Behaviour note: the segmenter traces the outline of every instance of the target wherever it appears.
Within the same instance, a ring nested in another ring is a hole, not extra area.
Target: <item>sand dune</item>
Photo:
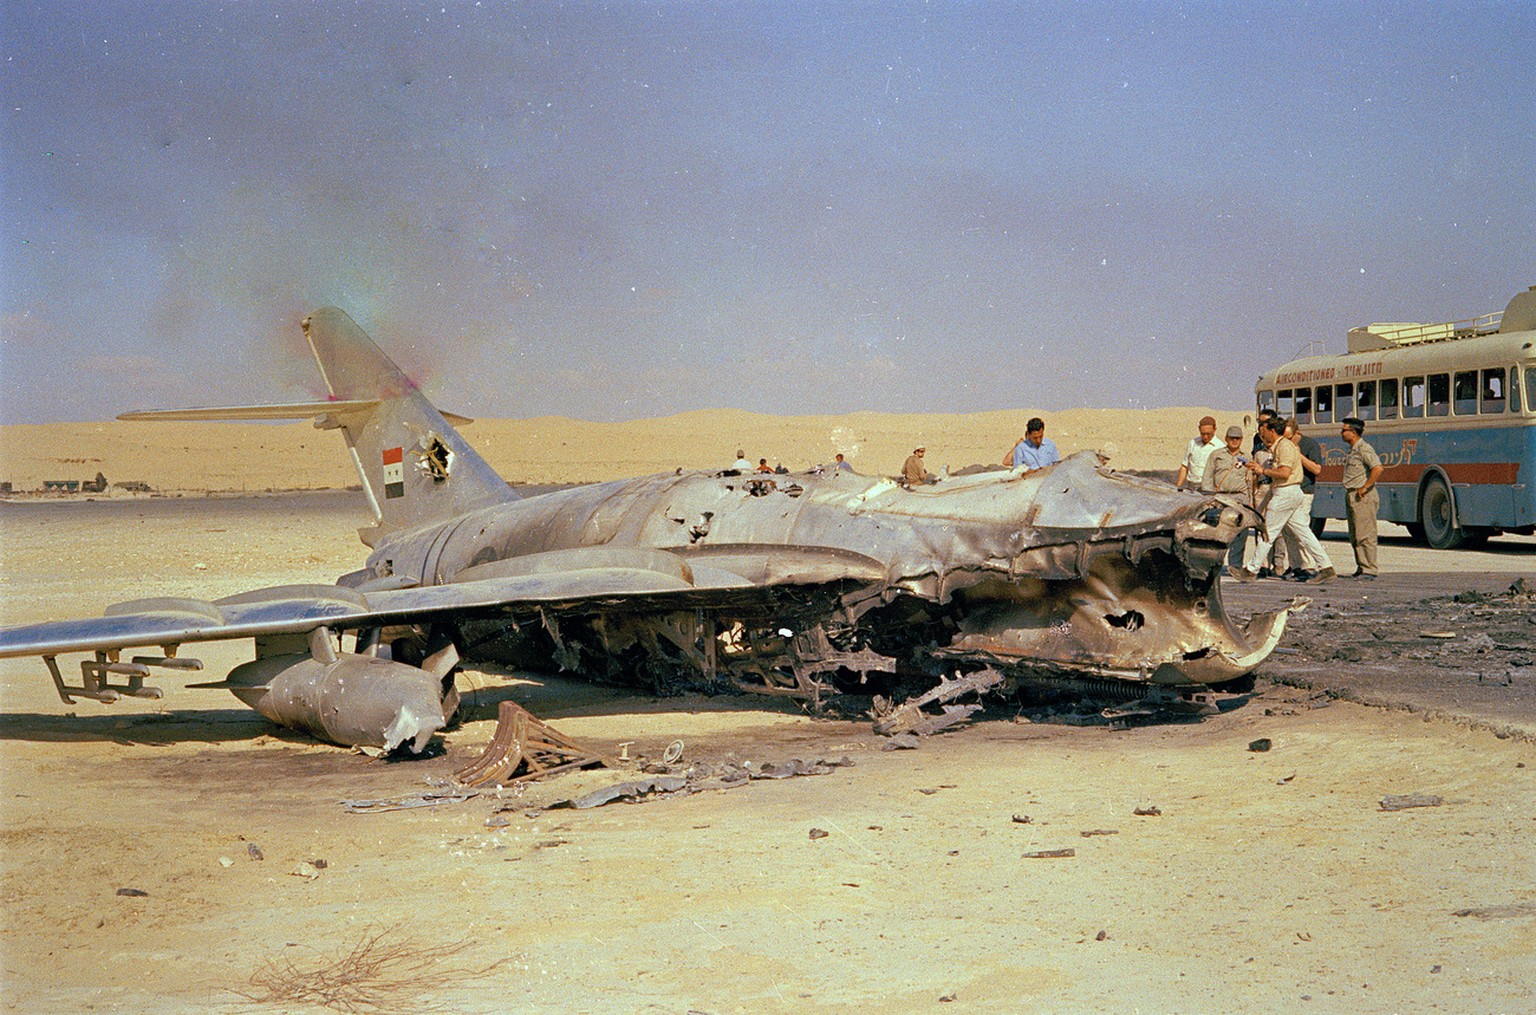
[[[1244,410],[1168,409],[1076,409],[1053,413],[1011,409],[971,414],[893,414],[862,412],[841,415],[782,417],[731,410],[701,410],[657,419],[602,423],[554,417],[479,420],[463,429],[464,437],[512,482],[563,483],[605,480],[685,468],[720,468],[733,460],[736,451],[799,471],[843,453],[864,473],[895,474],[914,445],[925,444],[930,471],[1001,461],[1032,415],[1041,415],[1063,455],[1088,448],[1103,451],[1116,468],[1135,470],[1175,469],[1200,417],[1210,412],[1223,428],[1234,422],[1253,430]],[[0,478],[19,492],[39,490],[46,479],[92,479],[99,471],[112,482],[141,481],[163,492],[225,492],[342,488],[358,482],[338,436],[303,423],[279,424],[107,422],[0,426]]]

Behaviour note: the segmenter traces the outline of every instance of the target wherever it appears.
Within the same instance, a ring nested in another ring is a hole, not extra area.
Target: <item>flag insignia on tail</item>
[[[403,447],[384,449],[382,453],[385,490],[386,498],[396,498],[404,496],[403,471]]]

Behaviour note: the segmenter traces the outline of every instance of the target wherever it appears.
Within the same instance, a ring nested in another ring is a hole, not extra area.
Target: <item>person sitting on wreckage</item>
[[[901,481],[903,486],[909,487],[925,485],[935,481],[924,465],[925,447],[919,446],[909,455],[903,466]]]

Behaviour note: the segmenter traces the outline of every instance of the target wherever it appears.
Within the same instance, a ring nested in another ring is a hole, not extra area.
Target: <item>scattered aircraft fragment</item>
[[[285,585],[212,601],[161,598],[120,603],[98,618],[55,621],[0,631],[0,657],[42,656],[64,701],[161,695],[143,682],[153,668],[198,669],[201,663],[177,654],[187,643],[251,637],[256,657],[207,687],[225,687],[270,720],[340,744],[421,749],[457,708],[453,674],[466,659],[558,668],[596,679],[813,697],[838,684],[1016,687],[1056,683],[1161,692],[1163,700],[1199,703],[1208,689],[1244,677],[1274,649],[1286,624],[1285,608],[1237,625],[1222,609],[1218,574],[1228,544],[1259,517],[1234,502],[1111,471],[1102,457],[1087,451],[1043,470],[981,473],[909,490],[886,478],[835,473],[762,476],[727,470],[680,472],[518,497],[433,406],[345,313],[326,307],[305,318],[303,330],[331,397],[321,402],[130,413],[124,419],[314,419],[317,428],[341,431],[377,523],[359,533],[371,551],[364,567],[328,585]],[[67,686],[56,657],[86,651],[80,686]],[[123,661],[128,648],[159,650]]]

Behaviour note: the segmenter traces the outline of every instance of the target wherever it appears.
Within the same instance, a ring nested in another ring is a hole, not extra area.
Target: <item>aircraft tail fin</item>
[[[496,503],[517,499],[517,495],[453,427],[470,421],[440,412],[347,314],[329,306],[313,312],[303,320],[304,333],[330,396],[326,401],[292,404],[170,410],[126,413],[118,418],[141,420],[263,420],[313,418],[320,429],[340,429],[379,526],[363,533],[364,541],[372,546],[380,535],[417,528]]]
[[[467,443],[450,422],[345,312],[326,306],[303,319],[304,332],[331,397],[342,403],[378,401],[373,408],[326,413],[318,425],[341,430],[383,531],[408,530],[517,497],[499,474]]]

